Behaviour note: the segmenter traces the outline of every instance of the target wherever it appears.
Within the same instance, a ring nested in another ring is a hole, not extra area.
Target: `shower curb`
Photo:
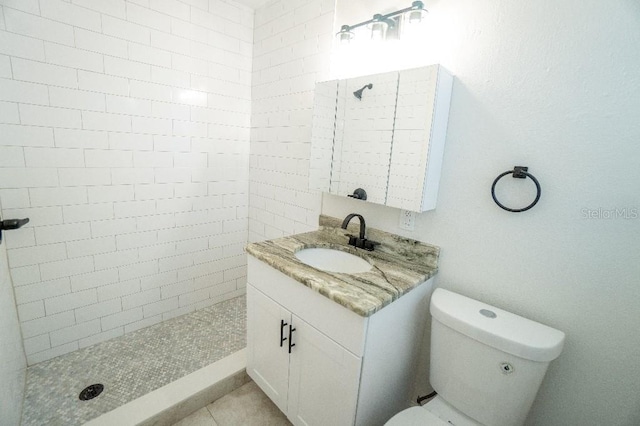
[[[238,388],[250,380],[246,372],[246,359],[245,348],[222,359],[113,410],[85,423],[84,426],[111,426],[115,425],[124,426],[169,426],[214,401]]]

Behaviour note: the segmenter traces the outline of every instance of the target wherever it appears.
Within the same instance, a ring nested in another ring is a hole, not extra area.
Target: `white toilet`
[[[430,374],[430,383],[439,394],[422,407],[412,407],[397,414],[387,422],[387,426],[447,425],[464,426],[515,426],[523,424],[550,362],[559,356],[563,348],[565,334],[560,331],[477,301],[443,289],[436,289],[432,295],[430,308],[432,317]]]

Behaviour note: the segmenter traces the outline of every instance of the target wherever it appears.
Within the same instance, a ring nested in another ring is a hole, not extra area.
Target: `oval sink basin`
[[[323,271],[343,273],[360,273],[369,271],[373,267],[370,263],[359,257],[343,251],[325,248],[306,248],[295,253],[296,258],[303,263]]]

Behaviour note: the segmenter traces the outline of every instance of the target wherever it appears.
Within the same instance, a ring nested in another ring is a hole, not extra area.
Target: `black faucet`
[[[349,238],[349,245],[369,251],[373,251],[375,246],[380,244],[378,242],[372,241],[365,238],[366,226],[364,217],[360,214],[352,213],[345,217],[341,225],[342,229],[347,229],[348,223],[355,217],[359,218],[360,224],[360,229],[358,237],[348,234],[347,235]]]

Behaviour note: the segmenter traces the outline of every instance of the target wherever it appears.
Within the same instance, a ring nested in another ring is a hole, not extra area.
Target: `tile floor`
[[[246,384],[178,422],[173,426],[287,426],[291,424],[284,415],[259,388],[255,382],[251,381]]]
[[[71,426],[80,425],[87,421],[225,357],[246,346],[246,300],[244,295],[155,325],[135,332],[28,367],[22,426],[58,425]],[[101,395],[91,401],[79,401],[78,396],[83,388],[94,383],[102,383],[106,387]]]

